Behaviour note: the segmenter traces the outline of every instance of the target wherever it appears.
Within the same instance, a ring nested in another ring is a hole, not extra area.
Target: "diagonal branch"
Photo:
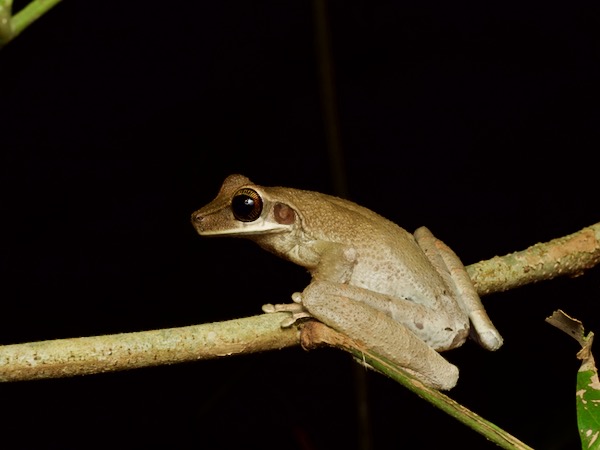
[[[484,419],[439,391],[424,384],[379,355],[373,353],[348,337],[336,332],[322,323],[310,320],[304,325],[302,332],[303,346],[312,348],[322,345],[329,345],[346,351],[353,355],[357,361],[386,375],[404,386],[417,395],[469,427],[504,449],[521,450],[532,450],[530,447],[494,424]]]

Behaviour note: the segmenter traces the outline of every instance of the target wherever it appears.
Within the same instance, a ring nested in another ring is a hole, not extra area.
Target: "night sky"
[[[189,223],[191,213],[213,199],[226,175],[239,172],[264,185],[279,185],[335,193],[320,84],[313,3],[308,1],[138,2],[80,2],[65,0],[0,51],[0,202],[2,222],[0,343],[4,344],[185,326],[260,314],[262,303],[283,303],[310,281],[306,270],[280,260],[245,240],[200,238]],[[600,137],[600,9],[595,2],[560,3],[378,2],[327,2],[335,94],[348,197],[411,230],[425,224],[469,265],[574,232],[598,221],[598,152]],[[0,384],[0,431],[14,449],[196,448],[217,449],[358,449],[353,362],[347,354],[330,349],[307,352],[295,349],[89,377]],[[490,354],[472,342],[444,355],[462,369],[458,386],[448,395],[537,449],[578,449],[574,403],[577,343],[543,321],[559,307],[599,333],[600,270],[594,269],[577,278],[563,278],[485,297],[486,309],[506,341],[502,350]],[[367,376],[373,449],[497,447],[383,376],[370,371]]]

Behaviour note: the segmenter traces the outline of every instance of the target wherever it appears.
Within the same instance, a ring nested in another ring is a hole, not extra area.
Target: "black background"
[[[2,221],[0,340],[3,344],[190,325],[258,314],[264,302],[284,302],[310,280],[304,270],[277,259],[244,240],[199,238],[188,221],[192,212],[213,198],[226,174],[240,172],[259,183],[333,192],[320,96],[312,2],[304,1],[240,2],[63,2],[0,52],[0,182]],[[328,5],[339,118],[349,197],[411,230],[425,224],[470,264],[576,231],[597,221],[600,16],[596,3],[430,3],[330,1]],[[2,435],[5,448],[75,449],[80,448],[357,448],[357,427],[350,357],[334,350],[291,350],[81,378],[0,384]],[[577,344],[543,321],[560,307],[598,332],[599,270],[593,270],[580,277],[559,279],[484,298],[489,313],[506,340],[503,349],[491,354],[470,343],[445,355],[462,369],[459,384],[449,395],[537,449],[579,448],[574,407]],[[379,374],[368,373],[373,448],[496,448],[491,443]]]

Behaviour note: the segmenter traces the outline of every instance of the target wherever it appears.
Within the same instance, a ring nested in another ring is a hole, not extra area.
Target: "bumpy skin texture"
[[[352,202],[316,192],[280,187],[264,187],[255,184],[242,175],[232,175],[226,179],[216,199],[192,215],[193,224],[201,235],[227,235],[251,239],[268,251],[308,269],[314,279],[306,290],[294,299],[302,305],[277,307],[273,310],[305,311],[297,317],[313,316],[335,329],[357,339],[407,368],[429,384],[442,389],[450,389],[456,382],[459,371],[435,352],[461,346],[469,334],[469,316],[477,318],[477,335],[483,332],[482,346],[495,351],[503,342],[491,323],[458,258],[425,228],[417,230],[416,237],[385,218]],[[232,199],[241,192],[256,193],[257,216],[249,220],[239,220],[232,208]]]

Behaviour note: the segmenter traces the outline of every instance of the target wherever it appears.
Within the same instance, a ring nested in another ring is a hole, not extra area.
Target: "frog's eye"
[[[231,208],[235,218],[243,222],[251,222],[259,218],[263,208],[263,203],[259,194],[255,191],[249,188],[242,188],[236,192],[232,199]]]

